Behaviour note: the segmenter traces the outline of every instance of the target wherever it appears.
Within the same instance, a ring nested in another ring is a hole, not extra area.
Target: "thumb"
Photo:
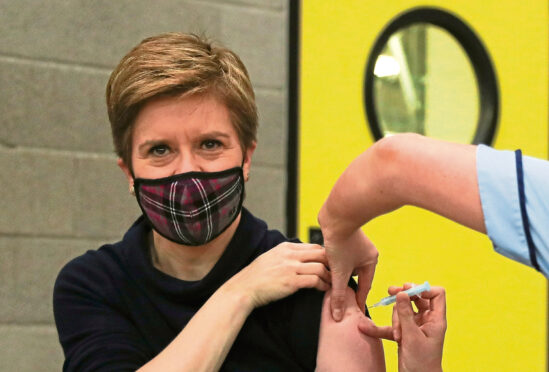
[[[376,338],[381,338],[394,341],[393,332],[392,327],[390,326],[379,327],[375,325],[371,319],[367,318],[363,314],[359,321],[357,325],[360,332],[365,335]]]
[[[396,295],[396,308],[402,332],[402,339],[404,339],[406,335],[417,334],[418,328],[414,320],[414,313],[409,296],[405,293],[401,292]]]
[[[330,304],[332,317],[336,322],[342,321],[345,309],[346,295],[346,291],[350,275],[345,275],[338,273],[332,272],[332,287]]]

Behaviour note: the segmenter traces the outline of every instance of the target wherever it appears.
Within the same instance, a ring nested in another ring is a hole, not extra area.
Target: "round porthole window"
[[[491,144],[496,130],[499,108],[499,101],[496,77],[490,58],[482,43],[470,27],[457,17],[443,10],[432,8],[415,8],[398,16],[382,31],[371,52],[366,67],[364,86],[364,98],[368,122],[376,140],[388,135],[405,132],[413,132],[440,139],[464,143],[480,143]]]

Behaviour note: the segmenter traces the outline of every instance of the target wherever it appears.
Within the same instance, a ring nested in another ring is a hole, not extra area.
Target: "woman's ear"
[[[132,173],[129,168],[121,158],[118,158],[117,160],[117,164],[125,174],[129,184],[130,193],[132,193],[132,192],[134,185],[134,179],[132,175]]]
[[[248,181],[251,164],[251,160],[257,144],[254,140],[251,145],[245,150],[243,162],[243,172],[245,181]]]

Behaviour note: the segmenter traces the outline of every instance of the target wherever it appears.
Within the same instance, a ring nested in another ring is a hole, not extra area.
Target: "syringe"
[[[418,295],[423,292],[426,291],[430,290],[430,286],[428,282],[426,280],[423,284],[415,286],[402,292],[407,293],[409,297],[411,297],[415,295]],[[374,305],[368,306],[368,308],[370,308],[389,305],[395,302],[396,302],[396,295],[386,297],[382,299]]]

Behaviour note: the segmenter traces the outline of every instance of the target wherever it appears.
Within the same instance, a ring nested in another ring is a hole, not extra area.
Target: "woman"
[[[145,39],[124,57],[112,74],[107,86],[107,104],[119,166],[127,177],[131,193],[135,194],[143,214],[128,231],[121,242],[88,252],[69,263],[59,274],[54,291],[54,312],[60,339],[66,358],[63,370],[129,370],[190,371],[213,370],[264,371],[339,370],[343,361],[350,367],[345,370],[384,370],[383,354],[380,341],[360,334],[357,325],[362,315],[350,290],[347,322],[334,323],[327,310],[321,313],[324,293],[331,286],[324,251],[319,245],[293,243],[242,208],[245,182],[249,176],[252,156],[256,146],[257,116],[253,90],[246,70],[238,56],[226,49],[214,46],[193,35],[170,33]]]

